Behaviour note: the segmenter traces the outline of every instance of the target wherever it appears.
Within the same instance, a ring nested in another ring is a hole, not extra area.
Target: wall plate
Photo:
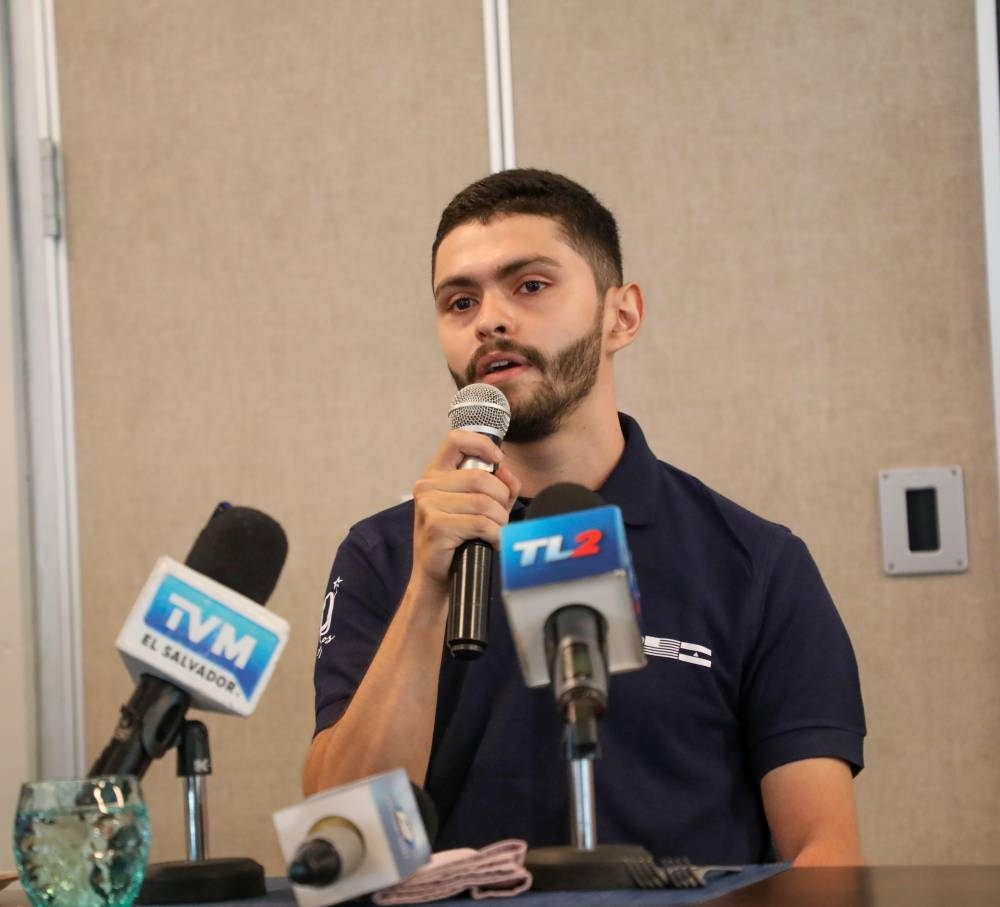
[[[959,466],[882,470],[879,474],[884,570],[889,576],[964,572],[968,566],[963,473]]]

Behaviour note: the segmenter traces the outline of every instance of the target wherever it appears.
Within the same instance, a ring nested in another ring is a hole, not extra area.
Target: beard
[[[533,442],[542,440],[554,434],[567,416],[571,414],[588,395],[596,382],[601,357],[602,325],[603,308],[599,305],[597,319],[592,329],[582,337],[572,342],[551,357],[547,357],[538,350],[507,339],[492,340],[482,345],[472,357],[464,375],[449,370],[458,389],[475,382],[478,363],[483,356],[492,352],[513,353],[523,358],[542,375],[542,380],[530,399],[511,399],[511,422],[504,440],[515,442]]]

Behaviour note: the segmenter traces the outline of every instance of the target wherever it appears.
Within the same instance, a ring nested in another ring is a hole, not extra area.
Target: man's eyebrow
[[[493,273],[494,280],[501,281],[506,279],[515,273],[531,266],[542,265],[557,268],[561,267],[560,263],[556,260],[546,256],[531,256],[510,261],[498,267]],[[458,274],[447,278],[440,283],[434,290],[435,297],[445,290],[478,286],[478,281],[471,276]]]

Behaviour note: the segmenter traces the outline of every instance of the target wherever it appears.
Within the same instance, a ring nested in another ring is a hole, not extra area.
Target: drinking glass
[[[40,781],[22,785],[14,826],[14,855],[20,881],[34,907],[130,907],[139,891],[145,871],[150,839],[148,815],[137,779],[133,775],[62,781]]]

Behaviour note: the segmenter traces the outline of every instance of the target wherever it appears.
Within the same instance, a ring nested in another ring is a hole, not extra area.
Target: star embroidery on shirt
[[[343,582],[342,577],[338,576],[331,585],[331,590],[327,593],[324,604],[323,618],[320,630],[320,635],[319,644],[317,650],[317,660],[321,658],[325,647],[329,643],[335,638],[335,634],[329,634],[327,631],[331,629],[333,613],[336,599],[339,589]]]

